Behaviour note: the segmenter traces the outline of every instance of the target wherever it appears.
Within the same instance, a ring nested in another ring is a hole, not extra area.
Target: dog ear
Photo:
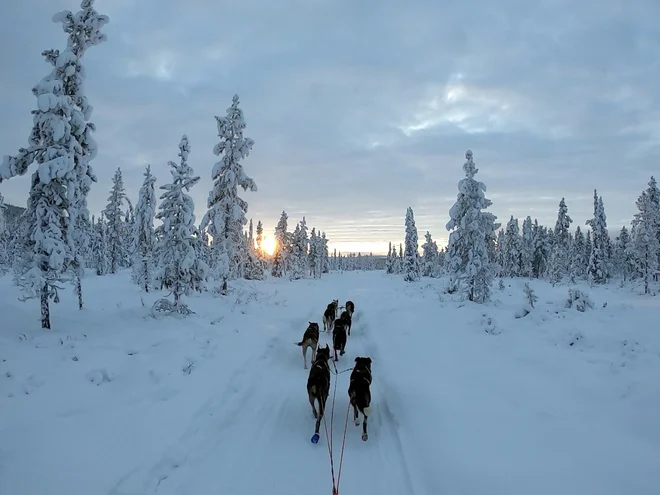
[[[373,363],[372,362],[371,358],[369,357],[366,358],[366,359],[369,364]]]
[[[360,358],[358,357],[356,357],[354,361],[356,364]]]

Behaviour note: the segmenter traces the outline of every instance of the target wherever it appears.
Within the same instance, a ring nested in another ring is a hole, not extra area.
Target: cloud
[[[471,149],[499,221],[531,215],[546,225],[554,225],[559,200],[564,196],[577,226],[591,215],[593,187],[603,196],[610,226],[615,229],[632,218],[634,202],[660,161],[659,58],[655,21],[660,15],[660,5],[655,0],[582,2],[505,0],[496,4],[482,0],[450,5],[428,1],[407,4],[386,0],[375,6],[346,0],[219,1],[215,0],[115,0],[97,3],[97,9],[111,16],[107,43],[90,49],[86,56],[88,96],[92,101],[100,151],[93,164],[99,178],[88,201],[96,213],[104,206],[114,170],[121,166],[129,194],[135,198],[148,162],[161,184],[170,178],[166,160],[176,160],[178,139],[187,132],[192,146],[191,164],[202,179],[193,192],[199,219],[205,210],[217,131],[214,116],[224,114],[234,93],[239,92],[247,123],[246,135],[256,140],[253,151],[243,164],[260,188],[257,193],[243,193],[250,206],[249,215],[263,221],[269,234],[283,209],[288,211],[291,224],[305,214],[309,225],[325,229],[331,241],[365,243],[401,242],[406,207],[413,206],[421,239],[426,229],[443,242],[449,208],[455,199],[465,150]],[[13,153],[27,142],[34,99],[29,90],[49,70],[40,57],[42,49],[64,47],[64,32],[50,20],[55,10],[78,8],[73,1],[36,0],[8,4],[1,22],[0,41],[7,49],[0,96],[0,153]],[[1,184],[0,189],[9,202],[24,204],[29,180],[22,178]]]

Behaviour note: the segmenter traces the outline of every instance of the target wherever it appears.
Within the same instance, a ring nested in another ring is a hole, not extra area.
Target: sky
[[[202,178],[192,191],[198,222],[205,212],[218,139],[215,116],[223,116],[238,92],[247,125],[244,135],[256,141],[250,156],[243,161],[244,169],[257,183],[258,191],[240,193],[249,204],[248,218],[261,221],[270,237],[283,209],[288,212],[290,229],[305,215],[308,226],[326,231],[332,250],[385,253],[388,241],[403,242],[405,209],[413,207],[421,245],[428,230],[441,246],[446,244],[448,212],[456,197],[466,149],[471,149],[494,213],[504,225],[512,215],[521,220],[528,215],[554,227],[560,198],[565,197],[574,226],[583,225],[593,212],[593,190],[603,197],[610,231],[618,231],[636,213],[635,201],[660,163],[660,3],[656,0],[563,0],[439,1],[268,0],[96,0],[96,10],[110,16],[105,44],[89,48],[85,56],[87,95],[93,107],[99,153],[92,163],[99,179],[89,194],[90,211],[97,215],[105,206],[115,169],[121,167],[128,196],[135,203],[147,163],[161,185],[171,180],[167,160],[176,160],[181,136],[187,133],[191,146],[190,164]],[[40,55],[45,49],[66,47],[65,33],[51,20],[55,11],[79,9],[80,3],[69,0],[4,0],[0,6],[0,46],[5,47],[0,75],[0,154],[13,154],[28,141],[36,101],[30,89],[51,70]],[[0,192],[8,203],[25,206],[32,170],[25,176],[1,183]]]

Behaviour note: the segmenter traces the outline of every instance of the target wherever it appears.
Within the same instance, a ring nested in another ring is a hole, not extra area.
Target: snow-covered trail
[[[223,493],[238,495],[259,493],[284,494],[330,493],[332,484],[328,449],[323,423],[320,442],[315,446],[310,442],[314,421],[305,390],[309,370],[304,370],[300,348],[292,344],[300,339],[308,321],[319,321],[325,305],[306,306],[307,301],[318,299],[307,294],[304,302],[297,302],[290,312],[300,312],[287,322],[282,321],[267,344],[265,353],[256,354],[235,371],[226,390],[210,391],[210,399],[197,413],[182,437],[155,462],[148,463],[127,474],[108,495],[169,494],[195,493],[200,495]],[[369,422],[369,441],[360,440],[361,427],[357,428],[349,418],[340,486],[350,493],[375,493],[405,495],[426,493],[415,486],[401,444],[401,430],[388,406],[381,376],[376,371],[372,390],[374,411]],[[377,347],[368,334],[370,312],[379,299],[367,286],[355,287],[352,278],[337,278],[333,287],[342,304],[348,299],[355,300],[357,309],[345,356],[340,357],[336,368],[340,371],[352,366],[355,357],[371,355]],[[331,376],[331,407],[332,389],[337,381],[333,434],[335,472],[338,468],[342,437],[348,404],[349,371]],[[331,343],[331,335],[321,332],[321,346]],[[376,360],[375,369],[388,369]],[[326,416],[329,428],[330,412],[329,408]]]

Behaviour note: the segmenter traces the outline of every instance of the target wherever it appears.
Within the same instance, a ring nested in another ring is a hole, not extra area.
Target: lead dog
[[[301,346],[303,355],[304,363],[304,369],[307,369],[306,353],[309,346],[312,350],[310,363],[314,363],[315,358],[319,340],[319,327],[318,323],[313,322],[309,322],[309,325],[305,332],[301,341],[296,343],[296,345]]]
[[[355,310],[355,307],[353,302],[351,301],[347,301],[345,305],[346,312],[347,311],[348,311],[350,316],[352,317]]]
[[[316,419],[315,428],[315,434],[319,435],[320,424],[324,414],[330,387],[330,368],[329,364],[330,354],[330,349],[326,343],[326,347],[318,349],[316,356],[309,373],[307,384],[307,389],[309,401]],[[319,404],[319,412],[317,412],[315,405],[316,400]]]
[[[356,426],[360,426],[359,416],[358,412],[362,413],[364,417],[361,439],[366,442],[368,438],[367,427],[367,423],[368,417],[371,411],[370,405],[371,399],[370,386],[372,382],[371,365],[372,361],[370,357],[355,357],[355,365],[351,374],[350,379],[348,392],[350,403],[353,407],[354,411],[354,422]]]
[[[335,320],[338,307],[338,301],[339,300],[335,299],[328,305],[324,313],[323,318],[324,331],[328,332],[332,331]]]
[[[337,351],[339,350],[341,355],[345,355],[345,348],[347,340],[346,323],[342,318],[335,320],[334,325],[333,334],[333,338],[334,360],[337,361],[338,360]]]

